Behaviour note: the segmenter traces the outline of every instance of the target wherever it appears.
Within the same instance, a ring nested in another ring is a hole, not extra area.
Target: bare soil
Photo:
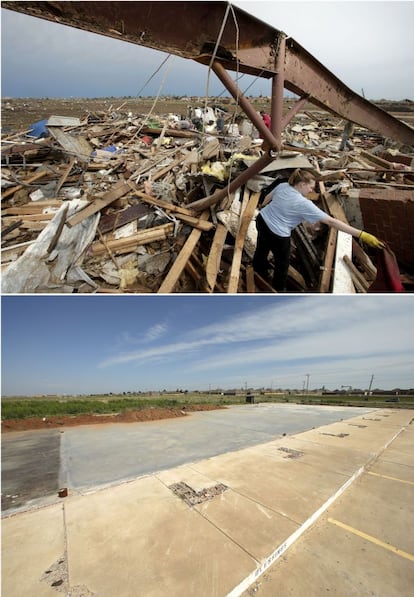
[[[119,113],[123,114],[131,112],[135,116],[152,114],[156,116],[165,115],[171,113],[187,116],[189,105],[202,105],[205,100],[195,101],[165,98],[158,100],[154,106],[154,98],[96,98],[92,99],[74,98],[70,99],[32,98],[2,98],[2,130],[6,132],[12,131],[17,132],[29,129],[31,125],[38,121],[46,119],[53,115],[77,117],[81,119],[89,114],[110,113]],[[235,108],[235,102],[227,100],[216,102],[230,111]],[[257,109],[264,109],[268,103],[264,99],[257,102]]]
[[[146,115],[150,112],[155,115],[165,115],[171,113],[186,116],[190,105],[204,105],[204,98],[160,98],[154,106],[154,98],[70,98],[66,99],[52,98],[2,98],[1,115],[2,131],[7,132],[18,132],[29,128],[33,123],[48,118],[53,115],[68,116],[81,118],[91,113],[103,112],[107,113],[116,112],[126,113],[131,112],[135,115]],[[414,102],[408,99],[400,101],[392,101],[382,100],[374,103],[384,110],[409,124],[414,122]],[[210,104],[220,105],[231,113],[237,108],[234,100],[229,98],[210,98]],[[270,110],[270,101],[264,97],[250,98],[250,100],[256,110]],[[288,110],[295,101],[286,98],[284,111]],[[304,108],[309,111],[319,109],[309,103]]]
[[[44,418],[40,417],[30,417],[23,419],[10,419],[2,421],[2,433],[8,432],[34,430],[66,427],[70,426],[89,425],[115,423],[133,423],[150,421],[187,416],[188,413],[196,411],[213,410],[224,407],[208,404],[200,405],[184,405],[180,408],[163,408],[151,407],[138,410],[130,410],[120,413],[116,413],[103,415],[93,414],[85,414],[73,416],[69,415],[65,416],[52,416]]]

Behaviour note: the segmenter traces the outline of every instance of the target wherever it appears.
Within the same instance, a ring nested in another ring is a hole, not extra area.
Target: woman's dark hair
[[[316,180],[316,177],[310,172],[306,170],[298,169],[296,169],[290,176],[288,181],[291,186],[294,186],[299,183],[302,182],[308,183]]]

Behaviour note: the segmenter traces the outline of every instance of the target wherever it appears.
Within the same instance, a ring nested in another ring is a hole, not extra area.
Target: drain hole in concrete
[[[191,506],[210,500],[214,497],[221,494],[229,488],[225,485],[220,483],[210,487],[205,488],[197,492],[184,482],[179,482],[169,486],[169,489],[176,495],[185,501],[190,506]]]
[[[278,450],[286,453],[286,457],[285,455],[284,458],[289,458],[291,459],[298,458],[304,455],[304,452],[297,450],[289,448],[283,447],[279,447]]]

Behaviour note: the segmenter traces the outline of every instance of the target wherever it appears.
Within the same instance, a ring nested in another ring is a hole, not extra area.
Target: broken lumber
[[[14,194],[17,191],[23,189],[25,184],[30,184],[40,179],[49,174],[50,174],[47,170],[43,170],[41,171],[36,173],[24,181],[21,181],[25,183],[23,184],[17,184],[17,186],[12,187],[8,189],[2,193],[2,198],[3,200]]]
[[[157,293],[169,293],[173,292],[174,288],[186,265],[201,235],[201,231],[197,229],[193,229],[193,230],[185,243],[180,253],[174,262],[172,266],[160,287]],[[205,210],[200,217],[201,220],[207,220],[210,214],[209,210]]]
[[[218,223],[212,243],[206,266],[206,279],[208,292],[214,292],[215,287],[221,260],[221,258],[225,240],[227,235],[227,229],[222,223]]]
[[[164,240],[173,232],[174,226],[171,222],[171,224],[165,224],[151,228],[121,239],[107,240],[103,243],[100,241],[96,241],[91,245],[91,250],[94,255],[100,255],[106,252],[108,249],[115,253],[121,253],[132,252],[136,247],[153,242]]]
[[[112,186],[111,190],[104,194],[102,198],[98,198],[71,217],[66,223],[69,228],[70,228],[78,224],[90,216],[96,213],[116,200],[131,192],[130,184],[120,181]]]
[[[63,131],[57,126],[48,126],[47,128],[51,134],[66,152],[70,155],[75,155],[80,161],[85,162],[90,158],[92,151],[92,147],[84,137],[72,135]]]
[[[333,294],[350,294],[355,292],[355,290],[349,270],[345,264],[345,257],[348,257],[351,261],[352,249],[352,236],[339,230],[338,229],[337,238],[337,242],[335,260],[335,264],[333,286]]]
[[[67,167],[61,177],[58,183],[55,192],[57,195],[65,182],[69,175],[72,169],[76,162],[76,158],[72,157]]]
[[[355,287],[359,292],[366,293],[370,285],[356,267],[348,256],[344,254],[343,259],[345,263],[349,269],[353,283],[354,283]]]
[[[236,238],[230,275],[227,293],[237,293],[243,247],[250,222],[254,214],[260,197],[260,193],[254,193],[250,198],[246,207],[240,217],[240,223]]]
[[[211,222],[205,221],[198,217],[194,216],[194,213],[187,209],[173,204],[163,200],[152,197],[141,191],[134,191],[137,196],[138,196],[146,202],[154,206],[159,207],[167,212],[173,212],[175,217],[190,225],[203,231],[208,231],[214,228],[214,224]]]
[[[336,228],[330,227],[329,232],[326,252],[325,253],[324,262],[322,268],[322,273],[319,286],[319,292],[324,293],[329,292],[330,285],[336,246],[337,238],[337,232],[338,232]]]

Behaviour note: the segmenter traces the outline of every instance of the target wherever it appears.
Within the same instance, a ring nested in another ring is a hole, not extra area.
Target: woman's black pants
[[[259,214],[256,219],[256,225],[258,233],[257,245],[253,260],[253,268],[258,274],[266,280],[268,279],[268,267],[269,269],[268,256],[269,252],[273,253],[275,264],[272,285],[274,289],[280,292],[286,290],[286,285],[288,273],[290,257],[290,237],[281,237],[275,234],[269,229],[262,216]]]

